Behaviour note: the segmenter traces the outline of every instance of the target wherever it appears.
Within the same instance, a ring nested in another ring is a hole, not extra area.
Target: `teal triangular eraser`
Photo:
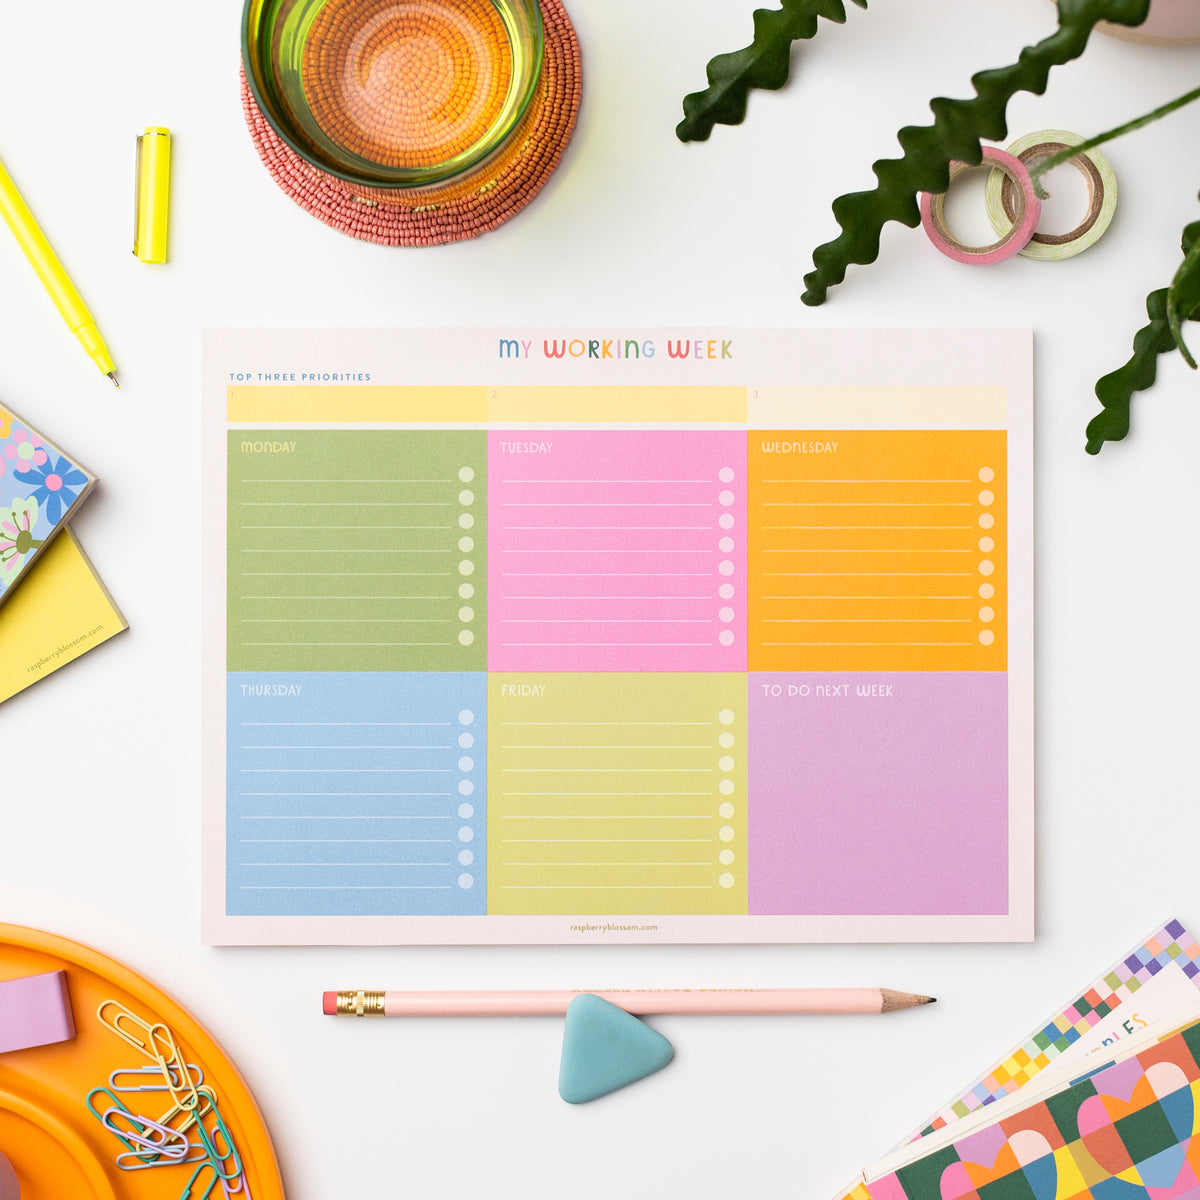
[[[652,1074],[671,1062],[674,1050],[667,1039],[631,1014],[594,994],[584,993],[575,997],[567,1007],[559,1077],[559,1094],[563,1100],[575,1104],[593,1100]]]

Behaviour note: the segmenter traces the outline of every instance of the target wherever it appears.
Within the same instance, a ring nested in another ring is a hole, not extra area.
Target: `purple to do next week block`
[[[749,781],[750,913],[759,915],[824,914],[1004,914],[1008,906],[1008,856],[1007,677],[1001,673],[938,673],[752,674],[749,678]]]

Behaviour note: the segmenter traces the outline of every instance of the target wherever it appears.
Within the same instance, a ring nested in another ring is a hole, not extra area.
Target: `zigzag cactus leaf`
[[[1131,403],[1134,392],[1148,390],[1156,380],[1157,356],[1168,353],[1178,346],[1168,314],[1168,288],[1162,288],[1148,294],[1146,306],[1149,323],[1135,334],[1132,357],[1117,370],[1101,378],[1095,385],[1095,393],[1103,407],[1087,426],[1086,451],[1097,455],[1105,442],[1122,440],[1129,432]],[[1200,220],[1187,225],[1182,236],[1185,261],[1200,245]],[[1188,313],[1189,319],[1200,319],[1200,304],[1195,304]]]
[[[776,10],[759,9],[754,12],[754,38],[750,45],[738,51],[714,57],[707,66],[708,89],[685,96],[683,103],[685,117],[675,130],[681,142],[707,140],[715,124],[737,125],[744,119],[749,91],[753,88],[777,90],[786,83],[789,75],[791,47],[793,41],[815,37],[819,17],[840,24],[846,22],[845,0],[781,0],[781,8]],[[860,7],[867,8],[867,0],[853,0]]]
[[[1184,340],[1181,326],[1183,320],[1191,317],[1200,306],[1200,239],[1197,235],[1200,231],[1200,222],[1190,224],[1185,232],[1184,243],[1185,257],[1168,290],[1166,304],[1167,317],[1173,338],[1188,365],[1195,371],[1197,365]]]
[[[876,161],[873,168],[879,184],[873,191],[842,195],[833,202],[833,213],[842,231],[838,238],[817,248],[813,254],[814,270],[805,276],[804,304],[823,304],[831,287],[843,281],[849,264],[870,264],[878,258],[881,229],[890,220],[914,228],[919,222],[919,192],[940,193],[948,188],[950,164],[956,160],[976,165],[982,161],[982,139],[997,141],[1007,136],[1006,111],[1009,100],[1020,90],[1042,95],[1051,69],[1080,56],[1095,25],[1101,20],[1130,25],[1140,24],[1147,15],[1150,0],[1059,0],[1059,27],[1053,34],[1021,52],[1016,65],[979,72],[972,79],[976,94],[971,100],[934,99],[930,105],[935,118],[933,126],[901,128],[897,137],[904,152],[903,158]]]
[[[1089,423],[1086,430],[1086,451],[1097,455],[1105,442],[1122,440],[1129,433],[1131,400],[1134,392],[1146,390],[1153,386],[1157,372],[1157,356],[1175,349],[1175,342],[1167,319],[1166,306],[1167,288],[1162,288],[1150,293],[1145,302],[1149,323],[1136,333],[1133,342],[1133,355],[1123,366],[1100,379],[1095,386],[1095,393],[1103,408]]]

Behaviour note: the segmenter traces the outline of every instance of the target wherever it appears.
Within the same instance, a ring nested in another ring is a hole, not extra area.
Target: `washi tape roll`
[[[1194,0],[1151,0],[1147,17],[1140,26],[1132,27],[1105,22],[1098,23],[1097,30],[1125,40],[1155,45],[1188,45],[1200,42],[1200,5]]]
[[[1141,25],[1132,27],[1102,20],[1095,25],[1096,31],[1125,41],[1150,45],[1182,46],[1200,43],[1200,4],[1195,0],[1151,0],[1147,16]]]
[[[1072,257],[1091,247],[1108,228],[1114,215],[1118,192],[1116,180],[1108,159],[1097,149],[1093,148],[1068,160],[1084,176],[1088,189],[1088,208],[1079,224],[1069,232],[1062,234],[1034,233],[1029,243],[1019,252],[1024,256],[1043,261],[1058,261]],[[1006,149],[1026,167],[1070,147],[1081,145],[1084,139],[1078,135],[1062,130],[1044,130],[1016,139]],[[999,232],[1009,227],[1015,217],[1019,198],[1010,179],[999,172],[993,172],[985,187],[986,210],[993,227]]]
[[[940,252],[958,262],[973,265],[988,265],[1003,261],[1015,255],[1028,244],[1040,220],[1041,203],[1036,195],[1028,169],[1018,158],[1004,150],[989,146],[983,148],[983,165],[990,164],[1012,182],[1016,199],[1015,213],[1009,227],[996,242],[980,247],[968,246],[953,235],[946,224],[944,216],[945,193],[922,193],[920,204],[922,225],[931,242]],[[972,164],[953,162],[950,168],[948,188],[961,173],[972,168]]]

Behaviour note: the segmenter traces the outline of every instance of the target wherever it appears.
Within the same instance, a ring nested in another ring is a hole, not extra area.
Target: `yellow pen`
[[[99,368],[119,388],[113,362],[92,316],[4,166],[0,160],[0,212],[67,325]]]

